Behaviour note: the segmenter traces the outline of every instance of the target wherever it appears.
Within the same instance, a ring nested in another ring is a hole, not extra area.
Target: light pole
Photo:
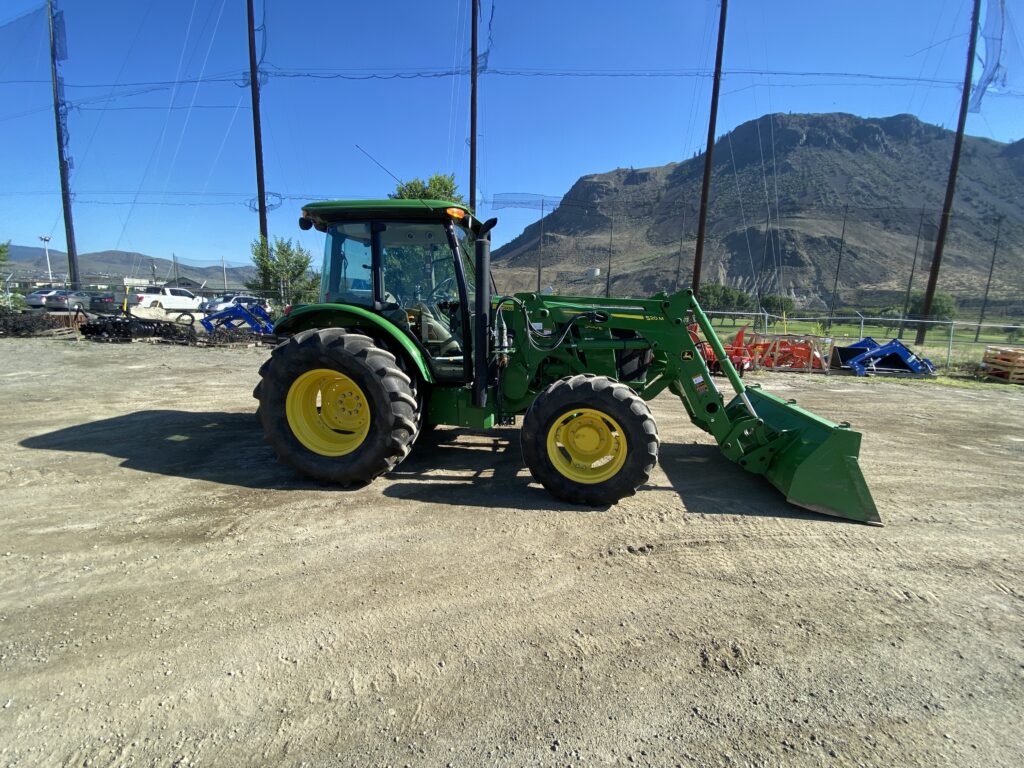
[[[46,258],[49,281],[52,287],[53,279],[52,272],[48,250],[48,244],[51,239],[50,235],[43,235],[38,238],[43,242]]]

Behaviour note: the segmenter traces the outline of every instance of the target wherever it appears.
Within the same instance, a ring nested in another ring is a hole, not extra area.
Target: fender
[[[355,305],[328,303],[330,304],[312,304],[296,306],[292,311],[275,324],[274,333],[281,336],[293,335],[301,331],[313,328],[328,328],[332,327],[359,328],[382,332],[398,344],[415,367],[425,383],[433,384],[435,380],[422,352],[402,330],[389,321],[366,309]]]

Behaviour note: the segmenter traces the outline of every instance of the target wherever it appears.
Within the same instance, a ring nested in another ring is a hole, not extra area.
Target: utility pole
[[[69,164],[66,154],[67,137],[65,133],[66,128],[67,110],[62,103],[62,83],[58,74],[57,61],[67,59],[66,40],[63,13],[56,17],[54,11],[54,0],[47,0],[49,28],[51,71],[60,179],[69,271],[68,277],[71,288],[77,290],[80,286],[80,278],[69,185]],[[58,35],[62,50],[58,51]]]
[[[997,220],[997,228],[995,237],[992,257],[982,305],[974,341],[976,344],[979,340],[981,327],[984,321],[985,312],[987,307],[987,302],[995,264],[998,247],[1002,221],[1002,216]]]
[[[706,226],[708,200],[712,170],[713,153],[724,46],[727,9],[727,0],[720,0],[720,16],[712,95],[702,188],[692,284],[693,293],[697,294],[700,283]]]
[[[830,307],[827,328],[830,332],[834,312],[839,276],[845,241],[845,233],[848,211],[848,203],[844,208],[844,215],[840,245]]]
[[[614,221],[613,214],[609,214],[610,226],[609,242],[608,255],[608,262],[606,276],[606,298],[610,298],[610,281],[612,262],[613,229]]]
[[[537,291],[539,294],[541,290],[542,274],[543,250],[544,224],[545,202],[542,196],[541,201],[540,236],[537,265]]]
[[[676,271],[673,289],[673,292],[677,292],[681,274],[681,265],[683,248],[683,244],[685,228],[685,207],[682,208],[679,247],[677,257]]]
[[[172,264],[174,269],[175,279],[175,285],[180,287],[180,276],[176,256],[172,251]]]
[[[255,41],[255,25],[253,0],[247,0],[248,28],[248,39],[250,70],[250,82],[252,109],[258,204],[260,235],[263,241],[268,242],[267,210],[263,163],[263,154],[260,109],[260,96]]]
[[[763,280],[763,274],[765,269],[770,235],[771,237],[770,224],[770,209],[766,216],[766,222],[764,236],[762,259],[762,263],[755,284],[759,311],[762,309],[760,296],[762,288],[767,288],[767,284]]]
[[[479,0],[472,0],[471,8],[472,18],[471,49],[471,88],[470,111],[470,171],[469,194],[469,207],[474,213],[476,209],[477,133],[477,97],[478,65],[478,30]]]
[[[912,265],[905,295],[905,299],[900,321],[897,338],[902,339],[903,335],[904,323],[907,317],[912,286],[915,273],[925,214],[925,208],[922,206],[920,217],[919,226]]]
[[[43,235],[38,238],[43,242],[48,274],[48,280],[52,286],[53,278],[51,264],[48,251],[48,244],[51,239],[50,235]]]
[[[971,29],[958,123],[946,192],[934,254],[922,308],[922,321],[918,327],[915,343],[921,346],[925,341],[927,327],[936,288],[947,233],[951,216],[960,157],[970,96],[980,12],[981,0],[974,0]]]
[[[225,260],[222,253],[221,260],[222,264],[223,284],[224,291],[226,294],[228,289]]]

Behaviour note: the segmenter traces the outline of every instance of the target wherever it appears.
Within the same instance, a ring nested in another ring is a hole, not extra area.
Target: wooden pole
[[[250,81],[256,172],[259,221],[260,234],[263,241],[268,242],[268,234],[266,196],[264,176],[262,138],[260,110],[260,97],[255,40],[255,25],[253,0],[247,0],[249,61],[250,65]]]
[[[77,290],[80,286],[80,279],[78,259],[74,228],[71,198],[69,186],[69,165],[66,155],[66,137],[64,131],[64,121],[67,112],[62,107],[57,66],[57,54],[55,20],[52,0],[47,1],[49,27],[51,72],[60,181],[68,263],[68,281],[71,288]]]
[[[476,204],[477,176],[477,108],[478,86],[478,30],[479,0],[472,0],[471,10],[472,18],[471,53],[472,58],[471,65],[470,134],[470,161],[469,208],[475,212]]]
[[[610,282],[612,262],[613,230],[614,220],[612,215],[610,215],[610,230],[609,237],[608,260],[606,276],[606,298],[610,296]]]
[[[837,293],[838,282],[845,241],[845,231],[847,222],[848,210],[848,203],[844,208],[844,215],[840,245],[835,276],[830,306],[827,328],[830,332],[834,314],[835,304]]]
[[[721,76],[727,12],[727,0],[720,0],[720,17],[713,85],[702,187],[699,219],[695,253],[692,289],[697,294],[700,282],[706,227],[708,200],[712,170],[712,164]]]
[[[673,292],[679,291],[678,289],[681,273],[681,267],[684,235],[685,231],[685,206],[682,210],[680,232],[679,246],[677,258],[676,272],[674,281]]]
[[[978,342],[985,314],[997,254],[1002,221],[1002,216],[998,221],[990,267],[979,318],[974,341]]]
[[[541,290],[542,273],[543,251],[544,221],[545,206],[545,202],[542,196],[541,203],[540,232],[539,246],[537,264],[537,289],[538,294]]]
[[[972,21],[962,96],[957,129],[943,209],[940,221],[935,250],[923,303],[921,322],[918,327],[915,344],[920,345],[924,344],[933,301],[943,254],[944,246],[951,216],[960,157],[970,96],[978,30],[981,0],[974,0],[973,4]]]
[[[909,304],[913,281],[915,274],[917,261],[925,214],[925,210],[922,206],[920,217],[919,226],[912,265],[905,294],[905,299],[900,321],[897,338],[902,340],[904,325],[909,308]]]

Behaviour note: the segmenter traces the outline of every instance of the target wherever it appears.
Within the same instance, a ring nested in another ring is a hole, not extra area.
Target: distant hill
[[[133,252],[107,250],[98,252],[79,253],[79,269],[83,278],[110,278],[119,283],[124,276],[152,279],[154,273],[159,282],[175,278],[175,268],[171,260]],[[11,244],[10,249],[11,266],[19,276],[33,276],[45,278],[47,274],[45,253],[43,248]],[[178,261],[177,272],[182,277],[187,277],[200,283],[207,282],[210,286],[223,287],[224,273],[219,265],[201,266],[186,264]],[[228,266],[226,270],[228,286],[238,287],[255,277],[255,269],[251,266],[239,267]],[[67,272],[67,253],[50,248],[50,263],[55,278],[63,279]]]
[[[842,238],[844,213],[848,213],[839,282],[840,302],[877,306],[902,300],[913,258],[919,227],[923,231],[914,285],[923,289],[934,250],[934,238],[944,196],[954,133],[906,115],[875,119],[837,114],[771,114],[743,124],[716,141],[703,279],[755,292],[786,294],[805,307],[823,307],[830,297]],[[690,284],[704,161],[702,154],[684,162],[643,169],[623,169],[583,176],[567,191],[559,207],[492,254],[499,287],[503,290],[534,290],[542,227],[544,283],[563,293],[603,293],[610,250],[613,295],[644,295],[674,287],[677,264],[681,264],[680,287]],[[981,296],[991,258],[997,217],[1004,217],[992,296],[1010,300],[1021,295],[1024,281],[1019,265],[1024,243],[1024,140],[1009,144],[966,136],[962,155],[953,220],[938,287],[962,298]],[[599,267],[601,277],[588,280],[587,270]]]

